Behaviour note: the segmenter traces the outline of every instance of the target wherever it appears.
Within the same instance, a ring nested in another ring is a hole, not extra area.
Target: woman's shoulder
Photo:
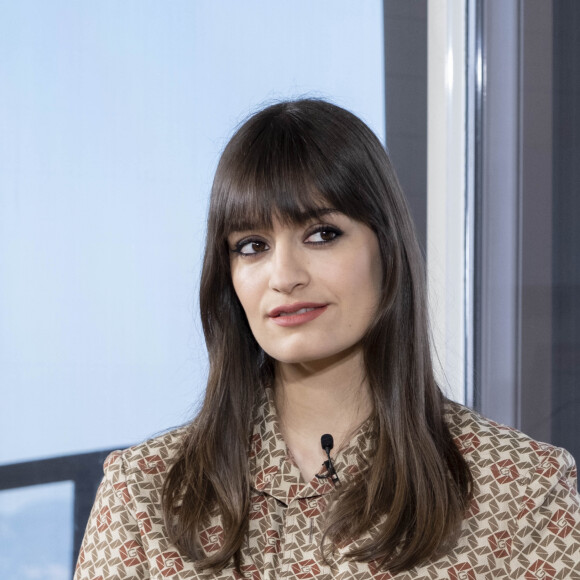
[[[107,458],[104,464],[104,471],[106,476],[127,480],[139,481],[160,479],[164,479],[166,473],[177,458],[187,431],[187,427],[180,427],[166,432],[138,444],[122,450],[113,451]]]
[[[464,523],[459,545],[460,549],[479,554],[488,553],[488,563],[501,577],[520,578],[526,577],[577,578],[580,546],[580,500],[576,487],[576,469],[573,457],[564,449],[537,441],[515,429],[496,423],[461,405],[451,402],[447,405],[446,416],[449,427],[458,448],[469,465],[473,480],[473,495]]]
[[[557,481],[564,479],[576,485],[576,469],[574,459],[568,451],[550,444],[537,441],[514,428],[500,424],[484,417],[469,408],[454,402],[448,402],[446,409],[446,419],[451,433],[458,448],[469,464],[475,478],[488,479],[500,484],[508,484],[514,482],[530,484],[532,481],[549,489]]]

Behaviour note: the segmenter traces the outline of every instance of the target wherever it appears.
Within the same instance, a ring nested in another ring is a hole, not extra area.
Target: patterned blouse
[[[576,486],[576,469],[571,455],[562,449],[533,441],[519,432],[492,422],[457,404],[449,403],[447,418],[453,436],[469,464],[475,481],[474,498],[457,543],[447,555],[397,575],[382,571],[373,563],[358,563],[345,558],[344,554],[352,545],[339,549],[325,566],[320,557],[321,522],[327,495],[334,489],[331,480],[316,478],[305,484],[298,469],[291,459],[280,433],[272,398],[270,393],[259,411],[253,434],[250,458],[253,492],[248,536],[242,551],[242,575],[229,568],[219,573],[203,572],[168,541],[164,528],[160,499],[164,476],[178,449],[184,430],[178,429],[127,450],[112,453],[104,464],[105,473],[88,524],[75,575],[75,580],[148,579],[182,580],[199,578],[269,580],[279,578],[306,579],[370,579],[387,580],[448,579],[452,580],[507,579],[580,579],[580,504]],[[342,482],[348,481],[363,465],[363,457],[371,445],[369,424],[364,424],[334,459],[335,468]],[[217,517],[200,536],[206,554],[217,550],[223,538],[223,530]]]

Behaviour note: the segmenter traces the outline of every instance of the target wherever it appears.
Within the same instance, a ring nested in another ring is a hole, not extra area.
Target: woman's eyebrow
[[[327,215],[331,214],[340,213],[339,210],[332,208],[316,208],[314,209],[305,211],[300,213],[297,221],[303,223],[310,220],[315,219],[319,219]]]

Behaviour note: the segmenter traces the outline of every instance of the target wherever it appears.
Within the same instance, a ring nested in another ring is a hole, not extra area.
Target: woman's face
[[[327,210],[319,218],[302,225],[284,225],[274,220],[272,228],[232,232],[228,237],[233,285],[246,315],[255,338],[264,351],[280,363],[303,363],[326,359],[350,351],[357,346],[375,317],[381,294],[382,266],[377,238],[369,227],[335,210]]]

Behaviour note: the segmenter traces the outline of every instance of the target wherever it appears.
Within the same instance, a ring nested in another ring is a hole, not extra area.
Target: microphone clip
[[[320,475],[316,475],[317,478],[322,479],[330,478],[332,482],[336,485],[340,485],[340,481],[331,458],[330,453],[334,445],[333,437],[329,434],[324,434],[321,438],[321,445],[327,456],[327,460],[323,463],[327,470],[326,474]]]

